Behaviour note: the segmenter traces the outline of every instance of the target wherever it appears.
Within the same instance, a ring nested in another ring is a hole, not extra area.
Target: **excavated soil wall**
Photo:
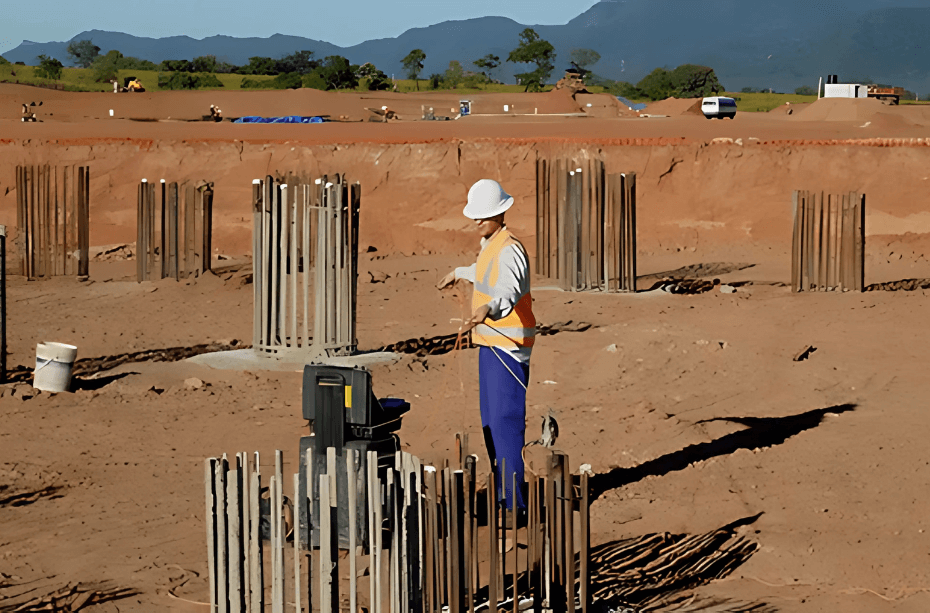
[[[930,146],[885,147],[846,145],[705,143],[616,146],[491,141],[307,146],[291,143],[106,141],[71,146],[33,140],[0,144],[0,224],[16,227],[15,165],[20,164],[89,164],[91,168],[91,245],[126,243],[135,241],[136,189],[139,180],[207,180],[215,182],[214,244],[218,253],[243,254],[251,250],[251,180],[276,172],[343,173],[363,186],[361,242],[382,252],[446,253],[475,250],[475,240],[461,212],[469,185],[486,176],[500,181],[518,200],[509,222],[533,254],[535,229],[535,162],[538,157],[581,159],[597,155],[605,160],[608,172],[638,172],[638,238],[642,254],[682,251],[709,255],[723,248],[748,254],[790,247],[792,217],[791,190],[860,191],[868,194],[866,234],[900,236],[911,233],[910,242],[930,237],[930,213],[927,209]]]

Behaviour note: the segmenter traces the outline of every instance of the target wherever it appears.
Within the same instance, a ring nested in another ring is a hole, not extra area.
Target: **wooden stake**
[[[255,451],[254,462],[254,470],[251,475],[251,483],[249,491],[251,499],[249,510],[251,515],[250,526],[250,537],[251,541],[250,552],[251,606],[252,613],[263,613],[265,604],[264,591],[263,546],[260,528],[260,495],[261,491],[260,458],[259,453]]]
[[[24,276],[28,276],[24,266],[27,259],[23,256],[26,252],[23,237],[26,226],[23,211],[23,205],[24,201],[23,194],[24,189],[23,170],[23,166],[16,166],[16,181],[15,185],[16,195],[17,216],[16,227],[16,250],[19,255],[23,257],[21,267],[21,271]]]
[[[374,484],[376,488],[373,494],[375,502],[375,511],[374,515],[375,523],[375,532],[374,536],[375,548],[375,567],[376,571],[375,578],[375,604],[373,605],[373,613],[382,613],[383,596],[382,577],[383,579],[382,565],[383,567],[382,558],[383,549],[382,538],[383,534],[382,529],[383,524],[382,511],[382,487],[380,479],[378,475],[377,454],[373,452],[374,459],[374,467],[372,470]]]
[[[249,457],[246,452],[237,453],[237,465],[240,471],[239,478],[239,498],[241,507],[240,514],[241,520],[240,539],[242,550],[241,560],[242,576],[242,597],[243,611],[251,613],[252,609],[251,604],[251,532],[250,528],[251,514],[251,496],[250,492],[251,480]]]
[[[332,528],[332,505],[327,502],[331,500],[330,482],[336,475],[320,475],[319,479],[320,505],[320,562],[321,566],[320,577],[320,613],[339,613],[333,606],[339,603],[333,601],[334,583],[334,552]]]
[[[298,472],[293,475],[293,498],[295,510],[294,516],[293,556],[293,564],[295,580],[294,583],[295,613],[301,613],[301,579],[300,548],[301,538],[298,505],[300,500],[299,493],[299,484],[300,476]],[[312,601],[307,604],[312,607]]]
[[[179,184],[173,181],[169,186],[168,195],[168,217],[169,223],[168,230],[169,234],[168,238],[169,246],[168,250],[169,266],[169,276],[177,281],[181,278],[180,273],[180,252],[179,241],[180,237],[179,226]]]
[[[228,478],[227,483],[227,510],[228,550],[229,590],[228,594],[230,607],[230,613],[242,613],[241,532],[241,510],[239,486],[240,471],[238,466],[227,471]]]
[[[160,271],[158,279],[162,279],[168,277],[167,254],[167,248],[168,244],[167,237],[167,220],[168,216],[167,199],[167,185],[165,179],[160,179],[160,188],[161,192],[159,222],[159,237],[160,235],[159,250]]]
[[[35,183],[35,168],[31,165],[26,168],[26,200],[27,234],[26,238],[27,246],[26,252],[27,264],[27,277],[31,279],[36,276],[35,258],[36,240],[36,206]]]
[[[273,597],[272,606],[272,613],[283,613],[284,609],[285,579],[284,552],[283,497],[283,454],[281,450],[275,450],[275,459],[274,487],[272,491],[272,511],[274,522],[272,526],[274,533],[273,548],[272,546],[273,564],[272,593]]]
[[[812,252],[814,272],[813,277],[813,285],[816,291],[824,291],[823,266],[823,219],[822,194],[812,194],[813,202],[813,238],[814,244]]]
[[[357,603],[357,498],[357,477],[356,450],[345,449],[346,461],[347,481],[348,523],[349,549],[348,553],[349,565],[349,583],[350,613],[358,612]]]
[[[513,613],[519,613],[518,578],[519,578],[518,535],[519,531],[518,527],[517,484],[517,473],[512,471],[511,476],[511,518],[512,529],[511,527],[512,549],[511,564],[512,572],[512,609]],[[585,259],[590,260],[586,251]]]
[[[580,596],[582,613],[588,613],[590,605],[590,581],[588,564],[590,555],[590,503],[589,476],[587,472],[582,472],[580,477],[581,497],[579,510],[580,522]]]
[[[865,285],[864,281],[865,263],[865,224],[866,196],[854,192],[853,197],[855,203],[854,222],[855,244],[855,289],[860,292],[864,291]]]
[[[569,469],[567,458],[563,465],[563,490],[564,496],[563,501],[564,527],[564,567],[566,607],[568,613],[575,613],[575,574],[576,568],[574,546],[574,492],[573,479]]]
[[[451,476],[450,507],[450,573],[451,577],[450,606],[451,613],[463,613],[462,601],[463,585],[463,545],[460,528],[460,522],[462,518],[463,489],[464,485],[463,472],[457,469]]]
[[[290,238],[289,273],[290,289],[290,304],[288,345],[292,347],[299,347],[298,334],[297,308],[299,291],[298,280],[299,276],[298,249],[299,242],[298,227],[298,186],[294,185],[289,189],[288,200],[288,206],[292,209],[289,222]]]
[[[576,171],[576,175],[579,185],[579,193],[578,203],[580,207],[579,216],[579,261],[578,265],[579,273],[577,288],[583,290],[589,289],[588,278],[589,270],[591,206],[587,163],[584,160]]]
[[[814,195],[810,192],[804,192],[804,205],[807,210],[806,215],[807,226],[805,227],[804,238],[804,291],[809,292],[815,286],[817,273],[816,268],[817,254],[815,237],[816,229],[814,215],[814,206],[816,199]]]
[[[632,292],[636,292],[637,262],[636,218],[636,173],[626,173],[625,178],[626,187],[625,196],[627,200],[627,213],[628,217],[627,230],[627,258],[628,278],[626,291]]]
[[[217,499],[215,489],[216,482],[215,478],[217,458],[210,458],[205,461],[205,498],[206,502],[205,519],[207,534],[208,566],[209,578],[211,611],[217,611],[217,565],[216,550],[217,528]]]
[[[366,485],[366,493],[369,542],[369,613],[376,613],[376,573],[380,570],[375,562],[375,531],[374,506],[379,502],[376,502],[377,457],[375,452],[369,450],[366,455],[367,462]]]
[[[434,612],[439,612],[442,608],[441,574],[439,570],[441,566],[442,555],[439,540],[441,536],[441,531],[437,508],[438,503],[437,494],[437,469],[429,465],[426,469],[427,487],[427,516],[429,528],[427,538],[428,543],[427,548],[428,557],[427,568],[429,574],[427,580],[429,592],[428,608]]]
[[[138,283],[146,280],[144,265],[144,261],[140,254],[145,241],[144,233],[145,231],[143,222],[145,217],[144,203],[145,199],[145,180],[143,179],[138,186],[137,191],[137,225],[136,268]]]
[[[79,172],[80,176],[83,177],[83,189],[80,201],[81,204],[78,222],[79,236],[78,234],[80,256],[78,272],[79,276],[89,276],[89,205],[90,193],[89,182],[90,178],[89,171],[89,167],[80,167]]]
[[[536,478],[532,471],[531,467],[528,483],[527,518],[526,534],[527,548],[527,566],[526,581],[527,596],[534,599],[534,605],[538,597],[535,591],[535,557],[537,548],[536,537],[536,513],[538,512],[536,484]]]
[[[203,254],[202,259],[202,271],[208,271],[212,269],[212,223],[213,201],[214,194],[211,183],[207,186],[202,195],[203,200],[202,227],[202,250]]]
[[[793,232],[792,237],[791,291],[795,293],[799,291],[800,280],[799,279],[800,257],[800,235],[801,227],[799,215],[799,194],[796,189],[792,195]]]
[[[215,482],[214,488],[217,498],[216,507],[217,511],[216,515],[218,522],[216,534],[217,538],[217,545],[215,553],[217,564],[217,599],[218,611],[225,613],[229,612],[228,587],[228,582],[227,523],[227,510],[226,481],[228,466],[228,461],[225,453],[220,461],[216,463],[214,476]]]
[[[310,347],[309,324],[309,304],[310,300],[309,285],[309,280],[312,264],[310,231],[311,233],[311,216],[312,212],[310,199],[311,195],[310,186],[302,185],[302,220],[303,224],[302,231],[302,247],[301,260],[303,267],[301,300],[303,309],[302,326],[302,346],[305,350]]]
[[[464,517],[463,528],[463,569],[465,598],[463,610],[469,613],[474,613],[474,564],[477,560],[478,554],[473,542],[474,530],[473,522],[474,512],[474,456],[467,456],[464,465],[464,476],[463,481],[464,493],[462,513]]]
[[[546,593],[546,607],[551,609],[553,604],[552,587],[557,580],[557,574],[555,566],[555,547],[552,541],[555,535],[555,481],[547,470],[546,477],[542,479],[543,491],[546,502],[546,525],[543,531],[543,553]]]

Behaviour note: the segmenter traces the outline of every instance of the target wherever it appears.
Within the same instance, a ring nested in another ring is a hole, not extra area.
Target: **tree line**
[[[215,74],[235,74],[243,76],[241,87],[247,89],[281,89],[306,87],[325,90],[356,89],[361,85],[370,90],[387,90],[393,87],[392,79],[371,63],[358,65],[337,54],[317,60],[311,50],[301,50],[279,58],[257,56],[240,66],[223,61],[212,55],[201,56],[188,60],[166,60],[159,63],[128,56],[114,50],[104,54],[90,39],[70,42],[66,51],[75,65],[92,71],[95,82],[108,82],[117,79],[120,70],[159,71],[159,87],[163,89],[189,89],[224,86]],[[515,75],[518,83],[528,91],[541,91],[551,79],[557,55],[552,44],[541,38],[533,28],[527,28],[518,34],[517,45],[504,60],[492,53],[467,63],[475,69],[469,70],[458,60],[451,61],[445,72],[432,74],[425,78],[430,89],[479,88],[484,85],[501,82],[498,73],[504,61],[526,66],[524,71]],[[594,49],[577,48],[570,51],[570,70],[580,75],[586,84],[604,87],[609,93],[631,99],[661,100],[669,97],[694,98],[717,94],[726,90],[711,67],[687,64],[673,68],[657,68],[635,84],[607,79],[597,75],[590,69],[602,59]],[[418,91],[427,54],[421,49],[413,49],[401,60],[406,76],[414,81]],[[34,73],[36,77],[57,80],[61,78],[63,64],[57,59],[40,54]],[[802,86],[794,91],[800,95],[817,95],[816,87]],[[742,93],[773,91],[759,88],[743,87]],[[847,80],[847,82],[872,83],[869,78]],[[903,99],[916,99],[917,95],[908,90]],[[10,63],[0,55],[0,66]],[[258,75],[275,77],[271,79],[255,79]]]

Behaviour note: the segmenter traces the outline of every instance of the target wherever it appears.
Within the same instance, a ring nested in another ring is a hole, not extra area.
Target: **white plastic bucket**
[[[73,366],[77,353],[77,347],[66,344],[54,342],[46,342],[37,344],[33,387],[40,390],[52,392],[62,392],[69,390]]]

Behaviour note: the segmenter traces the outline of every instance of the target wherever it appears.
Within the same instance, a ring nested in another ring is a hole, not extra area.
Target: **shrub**
[[[100,52],[100,47],[95,46],[89,38],[81,41],[73,41],[68,45],[66,50],[75,65],[82,68],[89,68]]]
[[[40,55],[36,58],[39,60],[39,66],[35,69],[34,73],[36,77],[54,80],[60,79],[62,74],[63,64],[58,60],[54,58],[50,58],[44,55]]]
[[[187,60],[163,60],[158,66],[158,70],[168,72],[193,72],[191,62]]]
[[[637,88],[647,97],[653,100],[659,100],[674,96],[680,98],[700,98],[725,90],[719,82],[712,68],[696,65],[684,64],[671,71],[661,68],[656,69],[637,84]]]
[[[222,83],[214,74],[200,74],[180,72],[175,72],[168,74],[160,74],[158,80],[158,85],[160,89],[175,90],[189,90],[214,87],[223,87]]]
[[[304,76],[302,81],[303,87],[321,90],[327,90],[327,85],[324,79],[315,71]]]
[[[443,80],[444,84],[448,87],[454,89],[460,86],[464,78],[464,72],[460,62],[453,60],[449,62],[449,67],[445,72]]]

